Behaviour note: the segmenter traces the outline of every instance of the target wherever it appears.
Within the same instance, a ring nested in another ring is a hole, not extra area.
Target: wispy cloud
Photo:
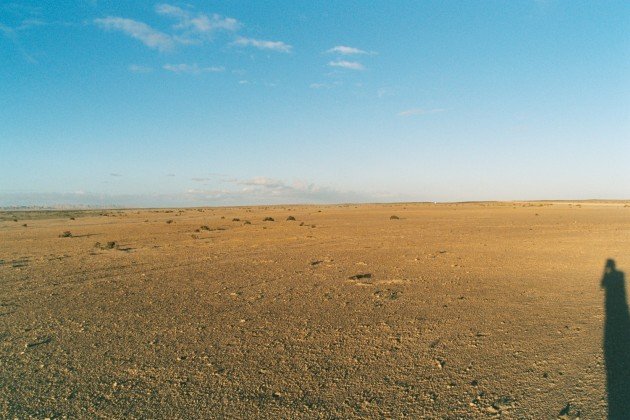
[[[398,115],[403,117],[416,116],[426,115],[439,113],[445,111],[445,109],[439,108],[429,109],[417,108],[413,108],[415,109],[411,109],[400,112]]]
[[[15,47],[23,57],[26,61],[32,64],[36,64],[37,60],[29,53],[26,50],[22,45],[20,41],[19,36],[20,32],[31,28],[37,26],[43,25],[44,23],[38,20],[34,19],[25,19],[18,27],[13,27],[0,23],[0,39],[2,35],[7,38]]]
[[[329,89],[333,88],[337,86],[340,86],[344,83],[340,81],[334,81],[329,83],[327,82],[312,83],[308,86],[312,89]]]
[[[218,66],[202,67],[195,63],[193,64],[180,63],[182,64],[166,64],[162,67],[168,71],[180,74],[193,74],[210,73],[223,72],[226,68]]]
[[[155,9],[158,14],[176,19],[177,23],[174,26],[175,29],[194,32],[198,34],[208,34],[217,30],[232,31],[237,31],[242,25],[236,19],[215,14],[209,15],[202,13],[196,13],[168,4],[158,4]]]
[[[36,27],[44,26],[48,25],[45,21],[38,19],[33,18],[29,18],[22,21],[20,25],[16,27],[16,30],[20,31],[21,30],[25,30]]]
[[[4,24],[0,23],[0,33],[1,33],[9,37],[13,37],[15,32],[16,31],[12,28]]]
[[[131,64],[128,68],[130,72],[140,74],[144,74],[149,73],[153,71],[153,67],[145,66],[141,65]]]
[[[357,48],[346,46],[336,46],[326,51],[328,53],[334,53],[344,55],[351,55],[370,54],[372,54],[368,52]]]
[[[211,198],[219,195],[222,201],[226,202],[260,204],[271,203],[328,203],[351,202],[367,202],[376,200],[376,196],[352,191],[344,191],[329,187],[319,186],[309,182],[297,181],[290,183],[276,179],[262,176],[249,179],[224,179],[225,183],[236,185],[242,187],[237,189],[228,187],[210,191],[188,190],[189,195],[201,197],[206,194]]]
[[[309,182],[299,181],[288,183],[284,181],[267,177],[257,177],[250,179],[227,178],[216,180],[218,184],[205,189],[192,186],[183,190],[164,193],[117,194],[98,193],[87,191],[79,191],[60,193],[4,193],[0,191],[0,206],[40,206],[63,207],[85,206],[108,207],[170,207],[208,205],[250,205],[316,203],[350,203],[388,201],[400,201],[402,197],[390,194],[366,193],[321,186]],[[194,178],[194,182],[204,182],[206,178]]]
[[[287,186],[281,181],[266,177],[256,177],[248,180],[239,180],[235,182],[241,185],[261,187],[273,189],[281,188],[285,188]]]
[[[353,70],[363,70],[366,68],[359,62],[353,61],[339,60],[337,61],[331,61],[327,64],[332,67],[336,67]]]
[[[249,46],[264,50],[269,50],[286,53],[290,53],[293,47],[281,41],[274,41],[254,39],[252,38],[239,37],[232,43],[235,45],[245,47],[249,47]]]
[[[173,38],[169,35],[159,31],[142,22],[120,17],[109,16],[105,18],[94,19],[94,23],[105,30],[113,30],[122,32],[131,37],[140,41],[148,47],[154,49],[161,51],[167,51],[173,49],[175,42]]]
[[[110,173],[110,176],[115,177],[120,177],[123,176],[119,173]]]
[[[392,88],[386,87],[382,87],[377,90],[377,97],[379,98],[383,98],[389,96],[394,96],[394,91]]]

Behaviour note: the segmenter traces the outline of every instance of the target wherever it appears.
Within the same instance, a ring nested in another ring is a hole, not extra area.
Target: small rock
[[[446,361],[440,358],[436,358],[438,359],[434,359],[434,362],[437,368],[442,369],[443,369],[446,363]]]

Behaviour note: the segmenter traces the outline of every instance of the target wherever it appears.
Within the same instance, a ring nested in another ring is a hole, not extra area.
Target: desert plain
[[[571,418],[598,419],[617,416],[628,408],[629,379],[613,372],[627,372],[628,346],[621,302],[614,318],[608,312],[602,281],[607,260],[614,260],[617,280],[630,270],[630,205],[625,202],[408,203],[395,204],[68,211],[7,211],[0,213],[0,418],[452,418]],[[608,321],[623,327],[605,330]]]

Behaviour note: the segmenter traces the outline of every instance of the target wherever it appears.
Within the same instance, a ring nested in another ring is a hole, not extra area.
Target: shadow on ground
[[[608,411],[609,419],[630,419],[630,317],[626,295],[624,272],[616,270],[616,265],[614,259],[607,259],[605,266],[604,274],[600,286],[605,289],[605,319],[603,344],[607,378]]]

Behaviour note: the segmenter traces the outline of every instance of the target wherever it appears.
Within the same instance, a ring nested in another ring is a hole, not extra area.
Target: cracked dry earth
[[[354,417],[525,418],[604,418],[607,414],[606,369],[602,346],[604,318],[603,293],[599,287],[606,258],[616,259],[618,270],[630,271],[630,207],[618,202],[503,203],[298,206],[72,212],[26,212],[0,213],[0,418],[206,418],[211,417],[350,418]]]

